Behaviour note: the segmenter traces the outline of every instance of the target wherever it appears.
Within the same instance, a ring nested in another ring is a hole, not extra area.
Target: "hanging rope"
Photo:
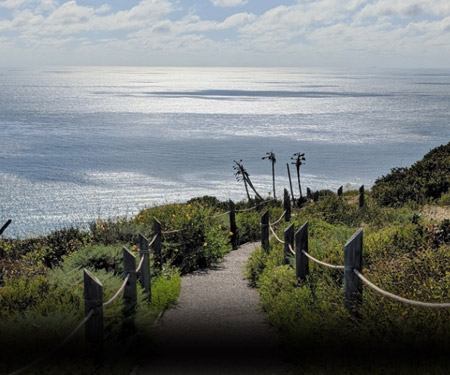
[[[344,269],[344,266],[338,265],[333,265],[319,260],[310,255],[309,253],[303,250],[302,249],[302,253],[310,259],[316,263],[320,264],[326,267],[334,269]]]
[[[277,224],[282,220],[285,215],[287,211],[286,209],[282,214],[278,220],[273,223],[270,223],[271,226],[273,226]]]
[[[280,239],[277,235],[273,229],[271,225],[269,225],[269,227],[272,233],[275,237],[280,243],[284,244],[285,242]]]
[[[121,286],[118,290],[114,295],[114,296],[109,299],[108,301],[103,303],[103,307],[105,307],[112,303],[120,294],[122,292],[126,285],[129,279],[130,275],[129,273],[128,273],[125,278]]]
[[[400,302],[419,307],[423,307],[437,309],[445,309],[450,308],[450,303],[430,303],[417,301],[404,298],[389,292],[385,291],[380,288],[376,286],[364,277],[358,270],[354,269],[354,273],[368,286],[382,295],[390,298]]]

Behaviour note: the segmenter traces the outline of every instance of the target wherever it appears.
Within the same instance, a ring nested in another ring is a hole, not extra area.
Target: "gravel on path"
[[[257,290],[250,288],[243,274],[243,268],[252,251],[258,246],[254,243],[248,243],[229,253],[216,269],[194,273],[182,277],[181,294],[176,306],[165,313],[158,324],[157,350],[150,353],[145,363],[133,371],[133,375],[168,374],[172,375],[209,374],[216,375],[227,374],[288,374],[288,367],[284,360],[279,340],[273,330],[265,320],[259,304],[259,295]]]

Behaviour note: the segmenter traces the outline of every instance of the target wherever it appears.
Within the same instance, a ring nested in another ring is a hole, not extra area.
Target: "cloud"
[[[142,0],[122,10],[114,10],[113,6],[101,1],[85,6],[75,0],[0,0],[0,6],[9,9],[0,21],[2,45],[8,45],[31,54],[43,56],[53,48],[52,56],[60,56],[59,61],[75,59],[100,64],[105,62],[122,64],[131,61],[155,64],[197,63],[202,64],[294,65],[298,64],[315,65],[352,61],[364,55],[370,65],[374,61],[385,61],[388,65],[398,56],[411,61],[422,56],[422,60],[436,58],[444,67],[450,55],[450,2],[446,0],[396,0],[299,0],[288,5],[279,5],[259,14],[251,13],[251,2],[248,12],[223,12],[228,16],[221,19],[196,14],[195,8],[182,8],[181,2],[174,0]],[[247,2],[240,0],[212,0],[215,6],[238,6]],[[9,56],[0,50],[0,58],[6,62]],[[222,11],[215,9],[215,17]]]
[[[211,2],[214,6],[219,7],[231,7],[242,6],[246,4],[247,4],[247,0],[211,0]]]
[[[0,1],[0,7],[12,9],[16,9],[19,8],[24,5],[31,2],[30,0],[3,0],[5,1]]]

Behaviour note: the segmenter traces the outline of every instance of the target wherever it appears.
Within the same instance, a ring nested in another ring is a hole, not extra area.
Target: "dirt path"
[[[243,374],[287,374],[287,366],[282,361],[283,356],[277,336],[265,321],[259,306],[259,296],[257,290],[247,287],[247,281],[243,275],[243,267],[250,254],[255,248],[256,244],[247,244],[227,255],[224,262],[219,265],[217,269],[186,276],[182,279],[181,295],[176,307],[166,312],[159,322],[158,352],[149,357],[147,362],[134,371],[135,375],[166,374],[174,375],[205,374]]]

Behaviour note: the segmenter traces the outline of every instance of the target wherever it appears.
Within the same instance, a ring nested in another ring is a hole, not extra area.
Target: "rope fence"
[[[282,244],[285,244],[285,242],[279,238],[271,225],[269,225],[269,228],[273,235],[276,239],[276,240]]]
[[[105,307],[112,303],[120,294],[124,289],[130,278],[130,274],[128,273],[125,278],[122,284],[114,295],[107,301],[103,303],[103,307]]]
[[[341,265],[333,265],[317,259],[312,256],[308,253],[303,250],[302,249],[302,253],[307,257],[316,263],[332,269],[342,269],[342,271],[345,267]]]
[[[308,253],[308,224],[307,222],[295,233],[296,251],[294,250],[292,242],[294,242],[290,233],[293,231],[292,224],[285,230],[285,241],[282,241],[276,234],[271,225],[269,227],[278,242],[285,244],[285,256],[282,264],[290,264],[287,260],[288,255],[296,257],[296,275],[298,279],[305,280],[309,273],[308,260],[325,267],[332,269],[344,270],[345,305],[347,309],[352,315],[356,315],[362,304],[362,283],[375,291],[384,296],[399,302],[418,307],[437,309],[450,309],[450,303],[437,303],[425,302],[408,299],[387,291],[375,285],[362,274],[362,258],[363,230],[359,229],[347,242],[344,247],[344,265],[335,265],[319,260]]]
[[[185,231],[189,228],[181,228],[183,229],[175,230],[165,231],[161,231],[162,234],[171,234],[178,233],[184,231]]]
[[[287,212],[287,210],[285,210],[281,215],[278,220],[277,220],[273,223],[269,223],[269,225],[274,226],[280,222],[285,216],[285,215]]]
[[[86,270],[84,270],[85,306],[86,313],[84,318],[78,324],[56,347],[27,365],[7,375],[19,375],[31,369],[49,357],[53,355],[69,342],[82,327],[86,325],[86,340],[91,344],[97,342],[102,342],[103,338],[103,329],[99,330],[92,327],[99,326],[103,327],[103,308],[112,304],[123,292],[125,304],[136,305],[136,274],[141,273],[141,284],[144,290],[148,295],[148,299],[151,300],[150,277],[149,256],[150,254],[149,247],[153,247],[155,257],[155,261],[161,258],[161,235],[168,234],[177,233],[188,230],[188,228],[164,231],[161,230],[161,223],[154,218],[153,227],[154,236],[150,242],[141,234],[139,236],[139,248],[140,260],[137,268],[135,256],[123,247],[124,264],[124,268],[126,272],[123,282],[111,298],[105,302],[102,303],[103,287],[99,280],[94,277]],[[234,203],[230,201],[230,206],[231,210],[214,216],[207,216],[207,218],[218,218],[223,216],[230,215],[230,227],[233,234],[232,239],[233,250],[235,247],[233,236],[236,240],[236,225],[234,216],[235,212],[248,212],[259,207],[257,205],[247,209],[237,210],[234,209]],[[282,215],[273,225],[281,221],[286,212],[286,210]],[[2,233],[7,227],[11,221],[8,221],[2,228]],[[260,203],[263,204],[275,200],[274,198]],[[85,324],[90,322],[91,327]],[[69,272],[73,273],[76,269]]]
[[[353,270],[358,277],[364,283],[368,286],[382,295],[397,301],[408,304],[413,306],[429,308],[436,309],[446,309],[450,308],[450,303],[430,303],[412,300],[402,297],[386,291],[378,287],[368,280],[357,270]]]

